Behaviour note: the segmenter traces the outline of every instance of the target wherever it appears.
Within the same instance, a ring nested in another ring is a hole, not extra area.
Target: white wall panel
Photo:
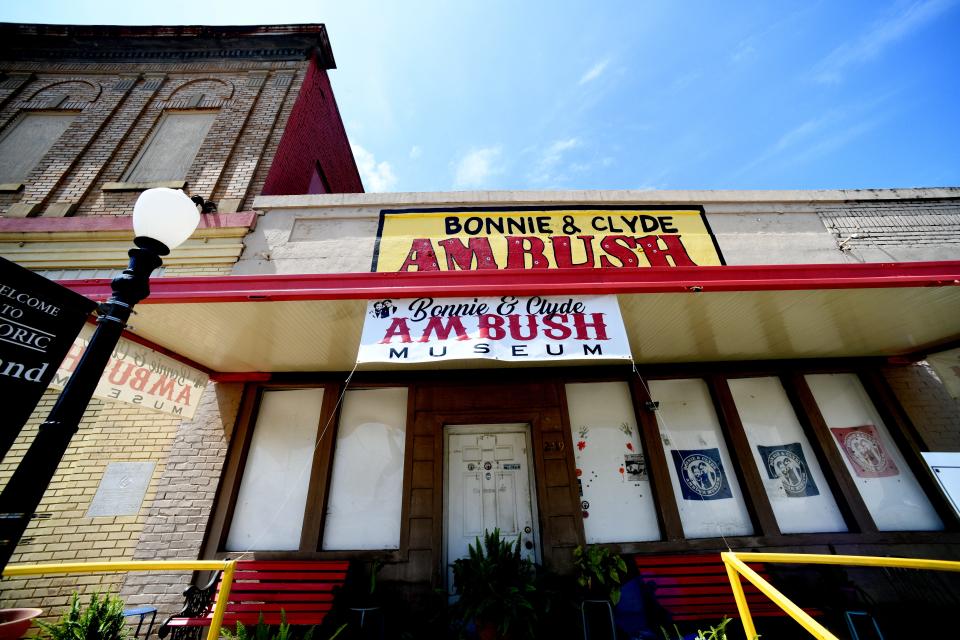
[[[599,543],[660,540],[660,535],[649,477],[628,386],[623,382],[568,384],[566,390],[581,499],[586,540],[588,544]]]
[[[407,404],[407,388],[349,390],[344,397],[335,449],[330,492],[328,500],[323,541],[323,550],[399,549]]]
[[[754,458],[780,529],[784,533],[829,532],[844,532],[847,528],[815,455],[778,378],[773,377],[729,379],[729,385]]]
[[[230,551],[263,550],[295,550],[299,547],[312,461],[324,392],[322,388],[264,391],[225,548]]]
[[[883,531],[908,530],[941,530],[943,525],[891,437],[856,375],[846,373],[806,375],[806,380],[825,420],[833,435],[833,439],[878,528]]]
[[[685,535],[689,538],[716,537],[723,535],[748,535],[753,533],[752,525],[717,418],[709,391],[704,381],[700,379],[660,380],[648,382],[651,399],[660,403],[656,415]]]

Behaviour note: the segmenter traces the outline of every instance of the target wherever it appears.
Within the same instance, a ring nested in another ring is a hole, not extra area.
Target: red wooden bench
[[[280,625],[282,610],[287,623],[295,625],[319,625],[332,607],[336,589],[345,583],[349,563],[345,561],[254,561],[237,561],[223,622],[223,627],[232,628],[240,621],[245,625],[256,625],[261,615],[266,624]],[[201,637],[201,631],[210,625],[215,604],[214,596],[220,591],[220,572],[204,587],[190,586],[184,593],[186,603],[184,609],[164,622],[157,633],[161,639],[170,634],[172,640],[187,640]]]
[[[719,553],[710,554],[633,556],[642,581],[653,588],[653,597],[674,621],[703,620],[719,621],[723,617],[739,618],[739,614],[726,571]],[[741,576],[741,583],[752,616],[757,617],[786,616],[786,614],[747,580]],[[749,563],[750,567],[766,580],[772,583],[764,565],[759,563]],[[821,611],[805,609],[808,614],[815,616],[822,615]]]

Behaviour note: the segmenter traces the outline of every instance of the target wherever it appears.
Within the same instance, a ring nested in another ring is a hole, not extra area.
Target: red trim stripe
[[[541,295],[793,290],[960,286],[960,261],[925,262],[726,266],[625,269],[552,269],[548,270],[399,273],[343,273],[202,277],[165,277],[151,280],[151,295],[142,304],[312,300],[363,300],[380,298],[451,297],[470,297],[488,295]],[[65,280],[61,284],[90,298],[104,301],[110,294],[109,280]]]

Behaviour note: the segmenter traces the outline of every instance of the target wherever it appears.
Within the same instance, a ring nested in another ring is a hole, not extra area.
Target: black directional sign
[[[95,302],[8,260],[0,258],[0,395],[2,406],[0,413],[0,460],[6,454],[22,427],[29,418],[88,316],[97,307]]]

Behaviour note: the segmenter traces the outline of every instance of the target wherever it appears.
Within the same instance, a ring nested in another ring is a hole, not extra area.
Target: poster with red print
[[[894,476],[898,475],[899,471],[890,454],[886,449],[875,426],[871,425],[861,425],[863,426],[830,428],[842,451],[846,456],[858,477],[867,478],[877,478]]]

